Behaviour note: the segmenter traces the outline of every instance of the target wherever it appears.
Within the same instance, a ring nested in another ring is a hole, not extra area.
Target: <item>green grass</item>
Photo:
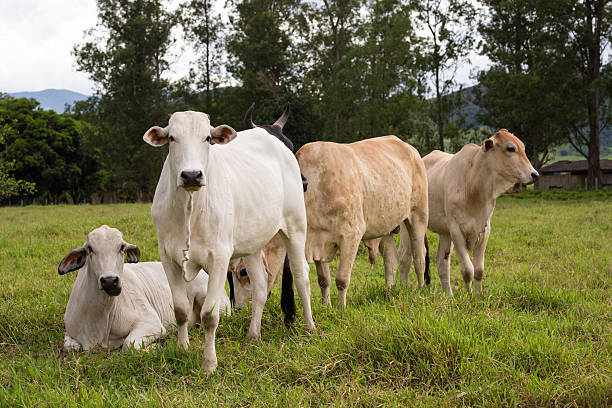
[[[0,294],[0,406],[285,406],[493,406],[611,406],[612,394],[612,200],[609,193],[527,193],[499,198],[487,252],[483,297],[467,296],[453,255],[452,278],[456,297],[443,297],[434,265],[431,287],[419,292],[415,282],[385,290],[381,257],[372,269],[362,247],[354,268],[345,312],[321,306],[314,268],[311,273],[313,313],[319,332],[312,336],[303,329],[301,313],[291,331],[283,326],[277,287],[267,304],[262,323],[262,342],[246,342],[250,314],[245,310],[221,321],[217,334],[218,371],[208,376],[202,370],[203,331],[190,328],[191,347],[188,352],[177,351],[173,334],[165,344],[146,352],[125,353],[96,350],[88,353],[62,353],[64,311],[75,275],[57,276],[57,265],[67,251],[83,244],[87,232],[103,223],[122,229],[126,240],[141,246],[143,261],[158,259],[155,233],[146,204],[0,208],[0,272],[2,287]],[[431,248],[436,248],[438,238],[429,234]]]

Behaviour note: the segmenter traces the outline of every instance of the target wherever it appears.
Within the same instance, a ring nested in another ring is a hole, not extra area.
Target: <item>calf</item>
[[[90,232],[84,245],[69,252],[59,264],[58,271],[60,275],[79,269],[66,309],[64,320],[66,330],[64,344],[64,350],[88,350],[97,345],[109,349],[133,347],[139,349],[146,346],[176,325],[174,315],[171,292],[161,262],[151,262],[132,264],[139,261],[140,251],[138,247],[124,241],[120,231],[105,225]],[[188,285],[188,296],[191,307],[190,320],[192,324],[200,323],[199,312],[205,300],[208,278],[207,273],[199,273],[196,279]],[[230,314],[229,298],[225,297],[223,309],[225,313]],[[129,264],[122,263],[125,255]]]
[[[423,158],[427,172],[430,214],[428,228],[439,235],[437,258],[438,271],[443,290],[448,296],[453,294],[450,284],[450,256],[454,246],[458,254],[461,273],[467,290],[471,293],[473,279],[476,293],[481,292],[484,269],[484,259],[486,247],[491,229],[490,221],[494,210],[496,198],[517,183],[527,184],[536,180],[539,175],[526,156],[524,143],[506,129],[501,129],[496,134],[482,142],[481,146],[470,144],[466,145],[455,155],[436,150]],[[410,242],[405,240],[402,233],[399,252],[410,252]],[[400,264],[400,276],[407,276],[407,268]],[[468,251],[473,251],[473,264],[470,259]]]

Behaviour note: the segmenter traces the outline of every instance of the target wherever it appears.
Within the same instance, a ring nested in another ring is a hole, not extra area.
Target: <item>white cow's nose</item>
[[[190,187],[194,187],[198,186],[198,187],[202,185],[203,173],[199,170],[185,170],[180,173],[181,181],[182,179],[183,186]]]

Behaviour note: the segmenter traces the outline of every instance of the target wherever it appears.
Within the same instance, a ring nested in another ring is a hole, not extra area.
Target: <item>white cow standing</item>
[[[145,347],[158,337],[162,336],[176,325],[172,305],[172,295],[160,262],[150,262],[135,264],[140,259],[140,251],[137,246],[125,242],[119,230],[103,225],[88,234],[87,241],[83,246],[69,252],[60,263],[58,270],[60,275],[80,269],[72,289],[64,317],[66,331],[64,342],[64,351],[89,350],[95,346],[111,349],[122,347],[127,350],[131,347],[138,349]],[[208,278],[206,273],[199,273],[197,277],[187,288],[191,313],[189,319],[191,323],[199,323],[199,311],[205,300]],[[228,297],[223,300],[223,310],[228,314],[231,310]],[[130,264],[124,264],[124,254]]]
[[[215,335],[219,320],[219,308],[230,259],[243,257],[253,290],[253,307],[248,339],[259,339],[262,313],[267,296],[267,278],[260,251],[279,230],[287,250],[295,283],[302,302],[306,329],[314,330],[310,301],[309,269],[304,255],[306,228],[306,214],[299,167],[294,156],[279,140],[262,129],[252,129],[238,133],[225,124],[212,129],[207,113],[188,111],[173,113],[166,128],[154,126],[145,133],[143,140],[156,148],[170,142],[169,151],[155,193],[151,213],[158,237],[158,249],[172,292],[175,314],[178,325],[178,343],[184,350],[188,348],[187,320],[189,308],[185,282],[192,280],[203,266],[209,273],[208,295],[202,309],[202,320],[205,327],[204,368],[208,373],[216,369]]]

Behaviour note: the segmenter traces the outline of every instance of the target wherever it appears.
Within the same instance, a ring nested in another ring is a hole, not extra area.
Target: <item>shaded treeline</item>
[[[592,163],[588,179],[593,187],[599,170],[599,136],[611,115],[608,99],[611,93],[610,30],[611,3],[606,0],[517,0],[512,2],[497,0],[227,0],[186,0],[174,7],[161,0],[98,0],[98,22],[73,49],[79,71],[87,72],[96,84],[95,96],[70,108],[69,116],[83,125],[82,137],[98,156],[86,159],[100,168],[88,169],[83,161],[81,173],[101,171],[82,191],[112,192],[121,200],[150,200],[166,153],[144,145],[142,135],[151,125],[166,125],[170,112],[189,109],[209,112],[213,124],[226,123],[242,131],[245,110],[255,101],[255,123],[269,123],[279,116],[286,103],[291,102],[291,116],[284,130],[297,147],[314,140],[348,142],[392,133],[416,146],[423,155],[436,148],[454,151],[467,142],[479,142],[497,128],[506,127],[526,142],[529,157],[539,168],[559,145],[570,143]],[[454,75],[476,54],[487,55],[492,65],[475,75],[482,86],[465,94]],[[187,43],[195,52],[189,75],[179,80],[167,80],[176,57],[171,51],[176,41]],[[37,183],[37,196],[46,193],[30,168],[17,164],[13,170],[15,178]],[[469,102],[482,106],[477,126],[464,122],[462,107]],[[66,188],[73,201],[88,200],[83,193]],[[9,125],[13,119],[3,117],[0,124]],[[11,152],[9,139],[1,147]],[[9,159],[20,161],[15,155],[5,154]]]

